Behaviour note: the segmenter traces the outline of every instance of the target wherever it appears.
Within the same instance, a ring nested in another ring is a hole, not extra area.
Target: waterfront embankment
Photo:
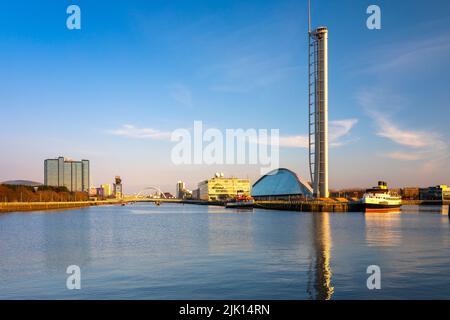
[[[144,199],[126,198],[122,200],[110,199],[112,200],[86,201],[58,202],[6,202],[0,203],[0,213],[15,212],[36,211],[62,209],[74,209],[92,206],[107,205],[115,205],[128,204],[138,202],[173,203],[199,205],[212,206],[225,206],[225,202],[221,201],[188,200],[174,199]],[[306,201],[255,201],[254,207],[269,210],[291,211],[310,212],[344,212],[361,211],[356,202],[338,201],[308,200]],[[412,200],[404,200],[402,205],[443,205],[444,203],[436,201],[431,203],[422,201]]]
[[[127,198],[119,200],[113,199],[109,200],[89,201],[52,202],[4,202],[0,203],[0,213],[17,212],[36,211],[62,209],[73,209],[86,207],[104,205],[116,205],[127,204],[137,202],[167,203],[181,203],[186,204],[209,205],[215,205],[224,206],[225,202],[212,202],[197,200],[166,199],[146,199]]]
[[[125,198],[125,200],[128,204],[128,202],[134,203],[132,202],[138,202],[145,203],[143,202],[156,203],[174,203],[189,204],[197,205],[218,206],[225,206],[226,202],[224,201],[207,201],[203,200],[181,199],[143,199],[129,198]]]
[[[116,205],[122,203],[117,200],[106,200],[104,201],[84,201],[62,202],[8,202],[0,203],[0,213],[14,212],[37,211],[45,210],[64,209],[71,209],[102,205]]]
[[[299,211],[302,212],[344,212],[353,211],[352,205],[347,202],[331,201],[256,201],[255,206],[256,207],[265,209],[276,210]]]

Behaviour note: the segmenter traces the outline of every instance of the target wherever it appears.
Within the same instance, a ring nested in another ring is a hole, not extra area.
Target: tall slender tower
[[[308,0],[308,25],[309,47],[308,53],[309,85],[309,103],[309,160],[310,172],[314,196],[318,198],[329,196],[328,187],[328,29],[325,27],[319,27],[313,30],[311,28],[310,0]]]

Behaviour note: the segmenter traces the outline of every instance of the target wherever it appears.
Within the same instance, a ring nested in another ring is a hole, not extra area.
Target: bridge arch
[[[142,194],[143,193],[148,190],[154,190],[159,192],[161,196],[161,197],[166,198],[167,198],[160,188],[155,186],[148,186],[148,187],[141,189],[136,195],[137,198],[141,196]]]

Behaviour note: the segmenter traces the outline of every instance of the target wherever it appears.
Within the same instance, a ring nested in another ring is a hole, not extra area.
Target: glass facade
[[[49,159],[44,161],[44,184],[50,186],[58,186],[59,184],[59,166],[58,159]]]
[[[64,157],[60,157],[56,160],[58,160],[58,185],[56,186],[63,186],[64,184]]]
[[[266,200],[291,198],[296,197],[301,198],[308,197],[312,197],[312,188],[308,183],[301,181],[295,173],[287,169],[277,169],[260,178],[252,187],[252,196],[259,199],[268,199]]]
[[[81,161],[82,165],[82,184],[81,186],[82,190],[86,191],[89,190],[90,183],[89,178],[90,167],[89,166],[89,160],[83,160]]]
[[[64,176],[63,184],[68,190],[72,190],[72,163],[68,162],[65,162],[64,165],[63,178]]]
[[[72,191],[83,191],[82,186],[82,163],[80,162],[73,162],[72,165]]]
[[[87,192],[89,189],[89,161],[87,160],[77,161],[65,160],[62,156],[57,159],[48,159],[44,161],[44,184],[48,186],[60,187],[64,186],[70,191],[80,191]]]

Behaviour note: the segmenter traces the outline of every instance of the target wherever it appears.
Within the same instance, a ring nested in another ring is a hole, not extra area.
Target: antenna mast
[[[308,0],[308,34],[312,33],[311,32],[311,19],[310,0]]]

